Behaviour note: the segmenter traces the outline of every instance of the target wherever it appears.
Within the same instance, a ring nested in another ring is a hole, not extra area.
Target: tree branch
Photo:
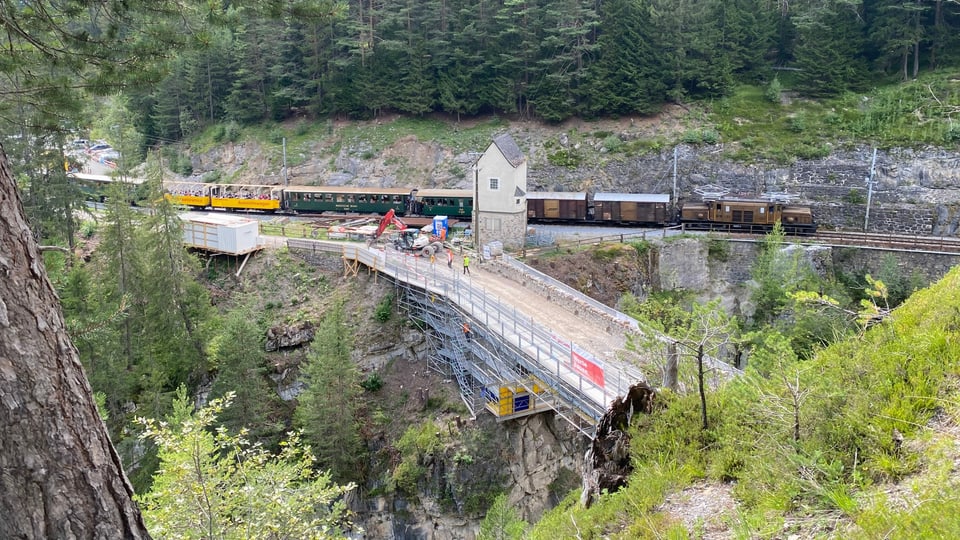
[[[67,255],[72,255],[69,249],[65,247],[61,246],[51,245],[39,245],[38,247],[41,252],[50,251],[59,251]]]

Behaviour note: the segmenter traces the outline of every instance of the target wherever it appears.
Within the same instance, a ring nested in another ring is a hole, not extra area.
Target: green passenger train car
[[[473,209],[473,194],[471,190],[463,189],[419,189],[415,195],[415,207],[407,212],[427,216],[444,216],[460,218],[471,218]]]
[[[372,213],[385,214],[392,209],[399,214],[405,213],[412,190],[404,188],[374,188],[339,186],[291,186],[284,188],[284,208],[289,211],[300,213],[338,212],[349,213]]]
[[[111,186],[121,184],[126,191],[128,202],[135,203],[141,201],[148,196],[146,183],[145,179],[118,175],[111,176],[82,173],[68,173],[68,178],[77,186],[87,199],[93,201],[104,202],[110,192]]]

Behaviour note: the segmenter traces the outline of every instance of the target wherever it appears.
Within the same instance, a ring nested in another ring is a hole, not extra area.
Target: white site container
[[[182,213],[184,245],[188,246],[221,253],[237,255],[248,253],[258,249],[259,230],[257,221],[250,219],[228,215]]]

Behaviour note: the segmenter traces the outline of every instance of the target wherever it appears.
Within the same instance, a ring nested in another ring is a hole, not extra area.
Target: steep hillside
[[[639,419],[631,429],[634,472],[626,489],[603,497],[587,510],[570,498],[535,526],[532,538],[636,538],[640,537],[755,538],[945,538],[960,535],[957,467],[960,364],[960,269],[954,269],[942,281],[916,294],[884,320],[861,334],[828,347],[809,360],[797,360],[772,341],[754,351],[753,364],[745,375],[708,393],[710,429],[699,427],[697,396],[662,393],[661,409]]]

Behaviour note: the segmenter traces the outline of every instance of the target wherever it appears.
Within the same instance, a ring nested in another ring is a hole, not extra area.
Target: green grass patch
[[[323,240],[328,239],[327,230],[323,228],[312,227],[304,224],[296,223],[279,224],[267,222],[261,222],[259,226],[260,234],[268,236],[280,236],[290,238],[296,238],[319,239]]]
[[[723,141],[733,145],[727,151],[731,158],[748,161],[760,158],[786,163],[798,158],[813,159],[827,156],[835,145],[844,145],[851,141],[867,142],[883,147],[916,147],[926,145],[949,145],[960,141],[960,125],[952,117],[960,104],[960,84],[949,73],[932,73],[921,76],[918,80],[880,86],[868,93],[850,93],[828,100],[816,101],[793,97],[781,100],[771,100],[769,87],[753,86],[739,86],[728,96],[708,104],[708,121],[716,126]],[[703,129],[690,129],[681,138],[697,144]],[[780,79],[784,96],[789,96],[789,78]]]
[[[728,261],[731,253],[731,244],[727,239],[715,237],[709,237],[707,241],[708,245],[708,258],[722,262]]]
[[[377,154],[394,143],[400,138],[412,135],[422,142],[434,141],[457,152],[475,151],[480,152],[486,149],[493,135],[504,127],[504,122],[496,117],[470,127],[454,124],[431,118],[401,117],[393,121],[384,123],[362,122],[349,124],[335,133],[348,147],[355,145],[361,142],[368,144],[367,150]]]

